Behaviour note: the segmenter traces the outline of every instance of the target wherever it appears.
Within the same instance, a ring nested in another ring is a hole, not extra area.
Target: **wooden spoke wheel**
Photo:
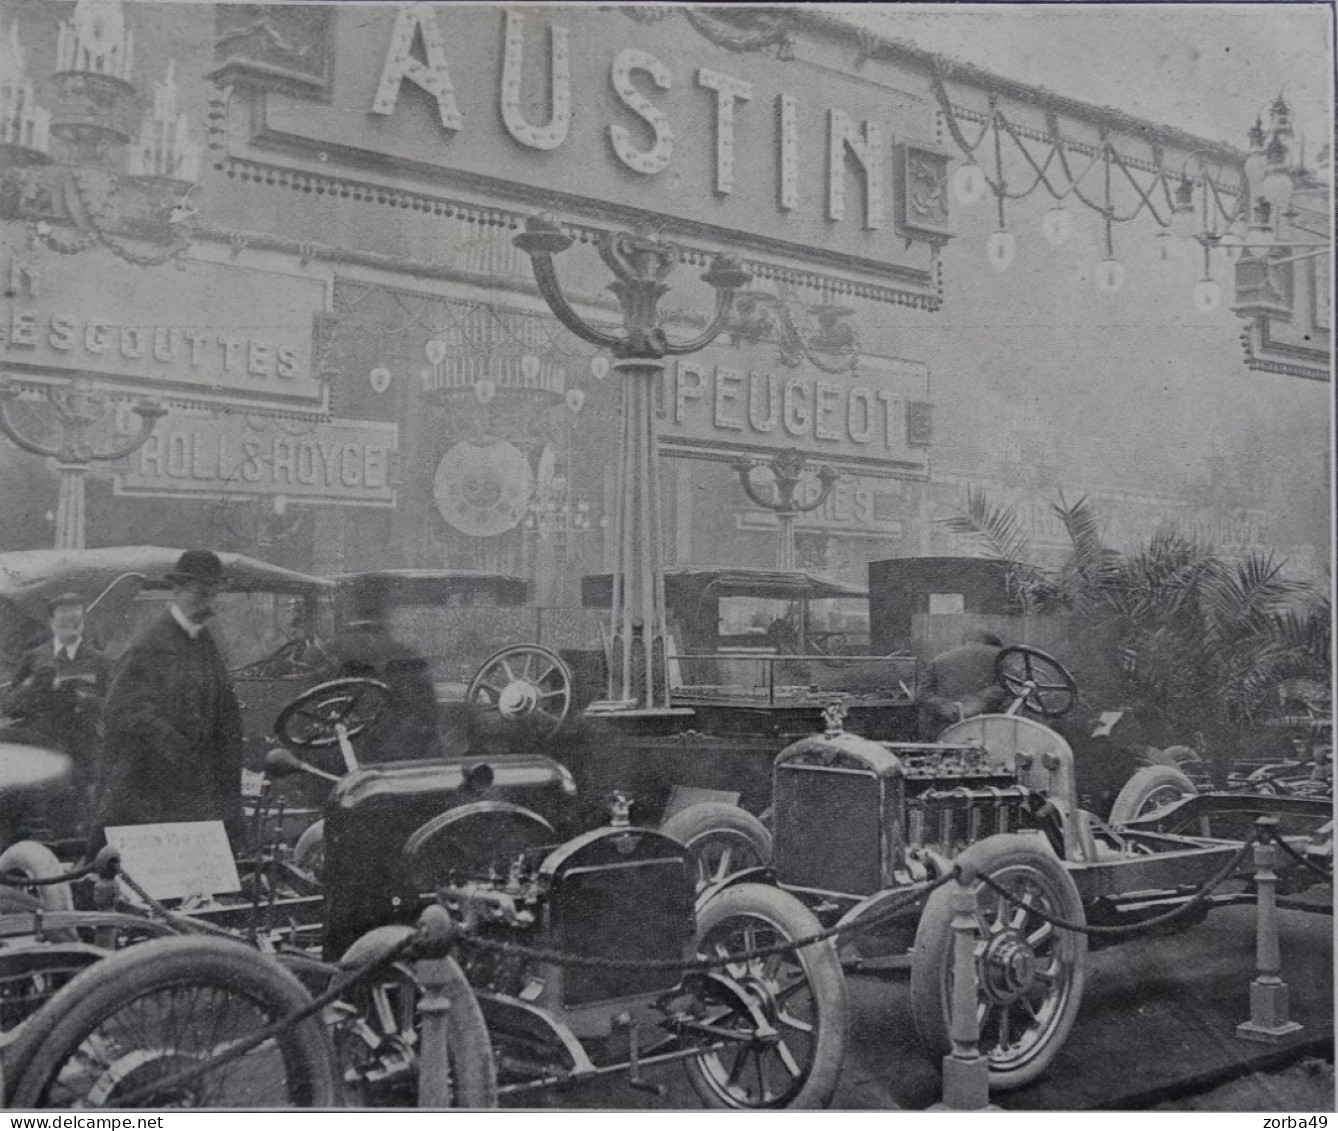
[[[729,1033],[734,1039],[685,1063],[692,1085],[704,1103],[711,1107],[740,1109],[825,1107],[831,1100],[838,1082],[849,1022],[849,1004],[845,980],[835,948],[829,940],[767,957],[748,957],[748,953],[820,932],[817,919],[792,895],[762,884],[740,883],[707,900],[698,913],[697,954],[718,959],[738,955],[739,959],[709,973],[684,980],[693,997],[687,1013],[713,1033]]]
[[[540,737],[550,736],[559,730],[571,713],[573,698],[573,676],[568,666],[555,652],[537,645],[517,645],[500,650],[483,663],[471,682],[466,694],[467,702],[475,707],[498,715],[507,722],[523,723],[534,729]]]
[[[976,893],[977,940],[975,951],[980,1052],[987,1057],[991,1089],[1008,1090],[1033,1082],[1047,1069],[1062,1046],[1078,1014],[1085,976],[1086,935],[1052,925],[1040,913],[1070,922],[1085,922],[1079,892],[1061,862],[1026,835],[1005,833],[975,843],[958,857],[1011,893],[1008,900],[978,881]],[[952,884],[934,890],[927,902],[916,933],[911,972],[912,1009],[915,1026],[927,1053],[937,1060],[951,1051],[950,1029],[953,980]]]

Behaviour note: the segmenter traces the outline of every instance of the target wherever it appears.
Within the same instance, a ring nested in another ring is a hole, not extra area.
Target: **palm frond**
[[[1029,560],[1029,541],[1016,510],[1004,504],[995,504],[983,488],[967,487],[962,512],[937,521],[951,533],[972,538],[986,555],[1000,561],[1011,563],[1023,563]]]

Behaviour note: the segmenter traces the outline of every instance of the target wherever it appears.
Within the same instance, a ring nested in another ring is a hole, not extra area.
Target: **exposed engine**
[[[936,744],[878,743],[842,731],[808,736],[785,749],[776,759],[773,782],[775,807],[775,862],[778,880],[787,887],[861,897],[926,878],[926,857],[949,859],[970,844],[991,835],[1039,827],[1055,840],[1061,835],[1046,800],[1050,767],[1025,751],[1004,758],[975,743]]]

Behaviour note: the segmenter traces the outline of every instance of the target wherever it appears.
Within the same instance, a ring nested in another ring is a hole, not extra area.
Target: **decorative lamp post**
[[[734,256],[718,255],[702,278],[716,291],[716,309],[711,323],[698,337],[681,343],[670,342],[659,322],[658,303],[670,288],[664,281],[681,260],[679,250],[651,232],[605,232],[598,245],[600,257],[616,278],[610,287],[622,307],[623,335],[607,334],[586,322],[567,301],[557,278],[552,258],[570,247],[573,240],[550,215],[531,218],[513,243],[529,256],[540,292],[557,319],[575,335],[614,354],[613,369],[623,376],[622,421],[616,470],[615,558],[612,607],[613,638],[607,711],[665,711],[668,707],[668,677],[664,659],[665,607],[662,566],[660,501],[654,392],[666,356],[690,354],[710,344],[724,329],[737,291],[752,279]]]
[[[731,465],[738,474],[745,494],[756,505],[777,514],[778,520],[777,567],[783,570],[797,570],[795,539],[795,521],[798,515],[816,510],[826,501],[840,476],[840,472],[829,465],[821,465],[816,472],[821,488],[815,499],[803,504],[797,499],[797,489],[807,462],[803,454],[796,449],[790,449],[775,456],[768,461],[743,457],[736,460]],[[751,474],[756,467],[767,467],[772,471],[775,481],[775,498],[770,500],[752,483]]]
[[[154,401],[141,402],[132,409],[141,419],[136,433],[104,450],[98,450],[89,438],[89,431],[108,416],[111,406],[107,393],[93,388],[86,378],[79,378],[66,385],[48,389],[46,395],[59,424],[60,442],[49,444],[24,435],[9,413],[21,393],[6,379],[0,379],[0,430],[24,451],[56,460],[60,478],[56,515],[55,549],[82,549],[85,545],[85,483],[91,463],[120,460],[138,450],[148,439],[166,410]]]

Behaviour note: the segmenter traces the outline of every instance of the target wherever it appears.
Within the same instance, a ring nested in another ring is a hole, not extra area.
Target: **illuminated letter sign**
[[[843,110],[833,109],[829,113],[829,172],[828,219],[840,220],[845,216],[844,185],[845,162],[847,150],[854,155],[863,170],[866,202],[864,227],[873,231],[883,227],[883,161],[880,129],[877,123],[866,120],[863,125],[863,136],[857,133],[849,116]]]
[[[734,101],[749,101],[752,96],[752,83],[701,67],[698,72],[698,85],[716,92],[716,178],[715,191],[725,196],[733,191],[735,182],[734,163]]]
[[[655,139],[651,148],[643,151],[636,148],[627,129],[620,125],[609,125],[609,137],[616,154],[626,166],[636,172],[651,175],[662,171],[668,164],[673,152],[674,135],[666,117],[638,88],[631,79],[634,71],[645,71],[660,90],[670,90],[672,83],[672,74],[667,66],[647,52],[629,48],[619,52],[612,65],[611,82],[620,100],[643,120],[654,132]]]
[[[393,115],[401,82],[406,79],[433,95],[438,104],[442,128],[452,131],[461,130],[463,122],[456,100],[440,32],[432,8],[427,4],[419,3],[406,6],[398,13],[373,105],[373,113],[386,116]],[[421,34],[426,60],[425,64],[412,57],[412,50],[417,32]]]
[[[566,28],[555,25],[550,26],[550,95],[551,115],[547,125],[536,126],[526,120],[521,99],[524,52],[523,14],[508,10],[505,14],[505,41],[501,93],[501,112],[503,122],[509,134],[522,145],[541,150],[554,150],[566,139],[571,120],[571,90],[568,33]]]

